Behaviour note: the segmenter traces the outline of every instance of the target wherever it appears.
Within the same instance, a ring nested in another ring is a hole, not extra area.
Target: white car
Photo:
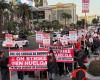
[[[26,47],[29,43],[29,41],[27,40],[21,40],[9,41],[5,40],[4,42],[3,40],[2,47],[8,47],[15,48],[13,47],[18,48],[25,46],[26,44]]]

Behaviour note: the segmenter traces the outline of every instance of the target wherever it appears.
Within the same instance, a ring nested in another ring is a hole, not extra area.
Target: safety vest
[[[76,75],[78,71],[83,71],[84,73],[85,74],[86,74],[86,70],[82,69],[78,69],[74,70],[71,74],[72,78],[75,78],[76,80]],[[85,76],[82,80],[87,80]]]

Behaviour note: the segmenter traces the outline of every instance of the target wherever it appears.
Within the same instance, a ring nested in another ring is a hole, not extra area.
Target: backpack
[[[85,79],[85,73],[81,70],[79,70],[76,74],[76,80],[83,80],[84,77]]]
[[[87,80],[85,76],[85,74],[84,70],[79,69],[78,72],[76,69],[72,74],[72,80]]]

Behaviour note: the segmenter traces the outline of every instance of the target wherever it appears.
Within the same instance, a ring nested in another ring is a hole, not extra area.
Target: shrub
[[[100,60],[94,60],[96,61],[92,61],[89,66],[88,71],[91,75],[96,76],[100,76]]]

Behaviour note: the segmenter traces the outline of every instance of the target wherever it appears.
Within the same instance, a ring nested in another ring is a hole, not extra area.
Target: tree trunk
[[[3,38],[2,31],[3,26],[2,23],[2,9],[0,9],[0,38]]]
[[[65,28],[66,26],[66,17],[65,19]]]

